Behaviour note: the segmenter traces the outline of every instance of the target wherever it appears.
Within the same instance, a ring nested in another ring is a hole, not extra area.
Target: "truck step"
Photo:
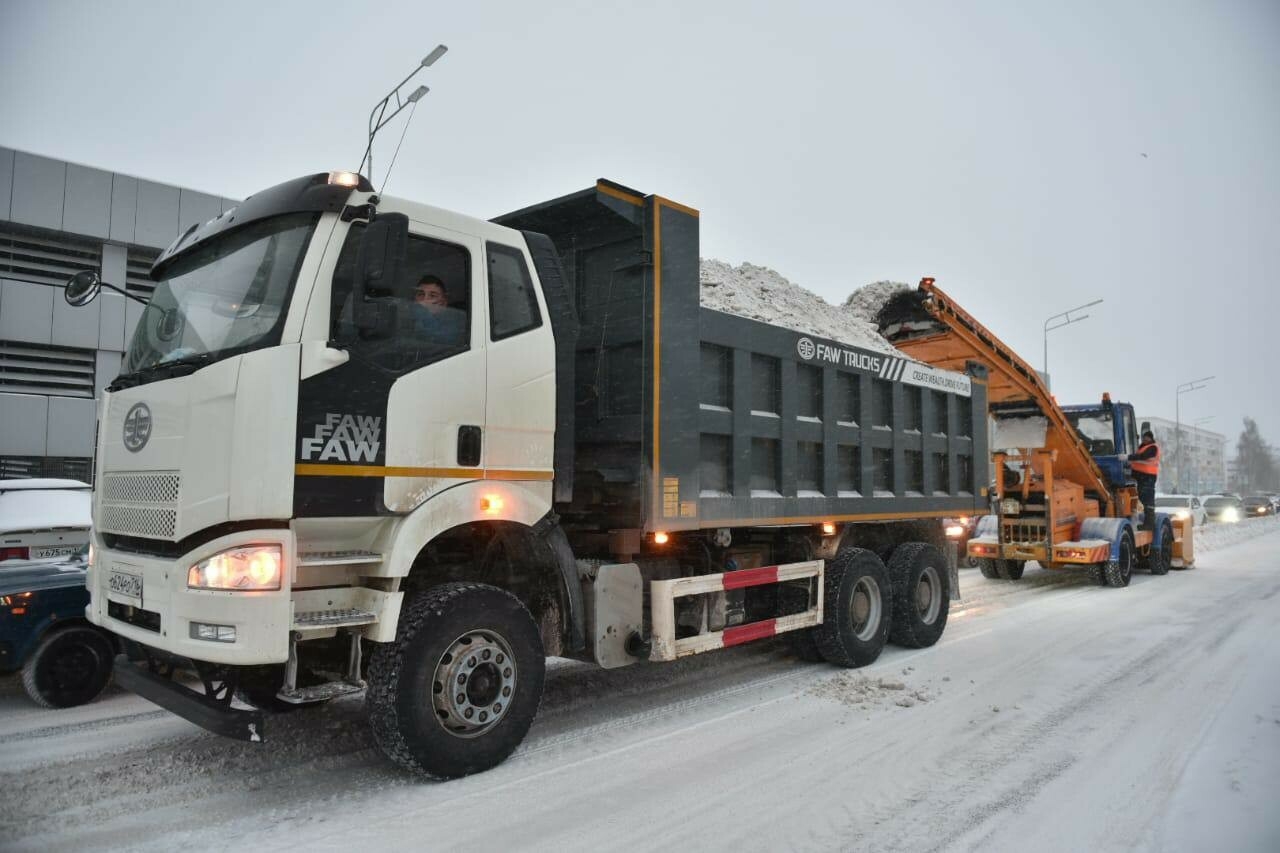
[[[305,552],[299,553],[299,564],[305,566],[348,565],[373,564],[382,562],[383,555],[365,550],[342,550],[340,551],[325,551]]]
[[[378,620],[374,613],[354,608],[336,608],[324,610],[316,610],[297,613],[294,620],[293,628],[299,630],[322,628],[348,627],[371,624]]]
[[[297,688],[291,691],[282,690],[277,693],[277,698],[285,702],[299,705],[310,704],[362,691],[366,686],[364,682],[334,681],[314,686]]]

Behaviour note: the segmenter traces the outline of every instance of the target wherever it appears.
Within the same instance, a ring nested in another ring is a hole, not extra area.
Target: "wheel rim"
[[[938,617],[941,607],[941,583],[937,568],[927,565],[917,581],[915,601],[918,616],[924,624],[932,624]]]
[[[88,687],[99,667],[99,657],[91,647],[79,644],[72,644],[65,647],[49,660],[45,673],[45,682],[51,693],[61,700],[77,696]]]
[[[1132,545],[1127,538],[1122,541],[1119,554],[1119,566],[1122,578],[1126,581],[1130,578],[1132,567]]]
[[[880,590],[876,581],[869,577],[858,578],[854,588],[850,608],[853,634],[861,641],[867,641],[874,637],[880,625],[882,608]]]
[[[477,737],[491,729],[506,716],[517,686],[517,665],[509,645],[503,637],[491,631],[475,630],[461,635],[450,644],[437,663],[432,680],[432,700],[437,720],[448,733],[461,738]]]

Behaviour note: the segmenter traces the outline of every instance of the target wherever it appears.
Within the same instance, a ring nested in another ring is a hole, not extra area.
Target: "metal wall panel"
[[[180,189],[139,179],[137,189],[137,210],[134,243],[160,248],[167,247],[177,237],[180,196]]]
[[[53,291],[51,344],[88,349],[95,349],[99,346],[100,336],[101,300],[97,299],[85,306],[73,307],[66,302],[61,289],[45,286],[46,289]]]
[[[0,393],[0,454],[18,456],[43,456],[46,452],[46,439],[48,420],[48,398],[43,396]]]
[[[135,243],[135,228],[137,207],[138,181],[134,178],[113,173],[111,198],[109,239],[127,243]]]
[[[178,232],[182,233],[193,224],[202,224],[218,216],[222,211],[222,204],[220,198],[191,190],[181,189],[180,194]]]
[[[62,227],[63,210],[66,176],[66,166],[65,162],[17,151],[14,158],[13,183],[10,218],[14,222],[56,230]]]
[[[124,296],[104,289],[97,301],[101,304],[98,347],[108,350],[121,351],[125,350],[126,300]],[[127,251],[125,247],[111,244],[104,244],[103,249],[101,276],[103,280],[123,288],[125,284]]]
[[[47,454],[53,456],[93,456],[93,444],[96,415],[96,402],[92,399],[61,397],[49,397],[48,402]]]
[[[60,294],[55,288],[43,285],[7,280],[0,280],[0,339],[6,340],[50,344],[52,339],[53,297]]]
[[[100,397],[103,389],[120,374],[122,363],[122,353],[116,352],[99,350],[96,354],[95,367],[95,396]]]
[[[11,201],[13,178],[13,171],[15,152],[11,149],[0,147],[0,219],[10,220]]]
[[[91,236],[105,239],[109,236],[112,193],[112,173],[68,163],[67,170],[62,230],[72,233]]]

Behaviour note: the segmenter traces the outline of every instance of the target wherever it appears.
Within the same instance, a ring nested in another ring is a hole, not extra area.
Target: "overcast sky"
[[[1147,414],[1174,418],[1176,385],[1212,374],[1208,388],[1182,396],[1182,417],[1236,438],[1244,415],[1255,416],[1268,440],[1280,444],[1280,300],[1274,280],[1280,268],[1280,2],[824,2],[379,2],[371,5],[224,1],[214,4],[0,0],[0,144],[235,198],[309,171],[355,167],[363,150],[368,110],[438,42],[449,54],[421,77],[432,89],[408,130],[387,191],[485,218],[610,179],[701,209],[703,256],[767,265],[835,303],[874,279],[915,282],[927,274],[1037,367],[1041,367],[1045,317],[1100,297],[1088,320],[1050,333],[1049,366],[1060,402],[1091,402],[1105,390]],[[380,136],[375,162],[379,184],[401,131],[397,123]]]

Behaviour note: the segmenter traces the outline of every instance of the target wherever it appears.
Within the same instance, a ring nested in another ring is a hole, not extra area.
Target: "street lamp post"
[[[1177,385],[1175,397],[1175,466],[1176,482],[1175,489],[1176,493],[1182,493],[1182,465],[1181,442],[1180,413],[1180,398],[1182,394],[1191,392],[1206,387],[1205,383],[1215,378],[1213,375]]]
[[[1197,460],[1197,464],[1193,466],[1194,478],[1193,494],[1199,495],[1200,491],[1200,462]],[[1213,414],[1196,419],[1193,423],[1193,429],[1198,430],[1201,425],[1209,422],[1214,419]],[[1201,445],[1197,439],[1197,446]]]
[[[431,66],[447,52],[448,48],[441,43],[422,59],[418,66],[373,107],[370,114],[368,128],[368,144],[357,171],[361,172],[367,160],[369,167],[368,174],[369,182],[373,183],[372,147],[376,134],[408,105],[417,103],[430,89],[425,86],[419,86],[413,91],[402,97],[400,90],[417,74],[423,69]],[[387,114],[388,109],[392,109],[391,114]],[[393,106],[392,98],[396,99]]]
[[[1044,321],[1044,347],[1043,370],[1047,388],[1049,384],[1049,376],[1047,362],[1047,336],[1048,332],[1082,320],[1088,318],[1087,314],[1081,316],[1071,317],[1073,313],[1098,304],[1103,303],[1104,299],[1100,298],[1091,302],[1051,316]]]

